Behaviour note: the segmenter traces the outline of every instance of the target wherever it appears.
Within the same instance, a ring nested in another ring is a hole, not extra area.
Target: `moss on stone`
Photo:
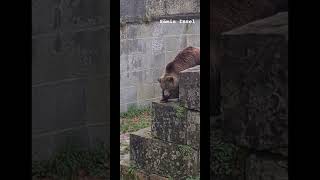
[[[189,146],[185,145],[178,145],[178,149],[181,154],[186,157],[190,157],[193,153],[193,148]]]
[[[176,113],[176,117],[180,119],[184,118],[186,113],[186,108],[182,107],[184,106],[177,105],[175,108]]]

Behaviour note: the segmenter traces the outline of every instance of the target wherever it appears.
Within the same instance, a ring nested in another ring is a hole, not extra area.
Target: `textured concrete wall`
[[[173,3],[172,1],[138,0],[133,1],[123,0],[121,2],[120,51],[120,112],[126,111],[130,105],[150,105],[151,102],[157,99],[161,96],[161,90],[157,80],[163,72],[166,64],[174,59],[178,52],[188,46],[200,47],[200,39],[199,0],[181,1]],[[161,24],[159,19],[173,19],[177,20],[182,19],[195,19],[195,24],[185,24],[181,23],[169,24]]]
[[[109,135],[109,80],[110,76],[109,69],[109,1],[103,0],[58,1],[52,0],[33,0],[32,3],[32,144],[34,159],[46,159],[58,148],[67,144],[74,144],[85,148],[91,146],[99,139],[108,143]]]

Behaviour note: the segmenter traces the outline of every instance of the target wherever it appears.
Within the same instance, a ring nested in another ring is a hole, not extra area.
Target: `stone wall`
[[[246,180],[254,180],[252,179],[267,180],[271,179],[280,180],[284,180],[288,179],[288,12],[283,12],[270,17],[255,21],[222,34],[220,38],[221,42],[221,49],[223,55],[220,60],[221,76],[221,89],[223,113],[223,117],[219,124],[212,125],[223,131],[223,136],[240,149],[241,149],[236,156],[241,164],[242,170],[237,170],[237,177],[244,176]],[[210,131],[216,132],[218,130],[214,128]],[[216,152],[212,151],[213,157]],[[216,123],[215,119],[212,123]]]
[[[200,47],[200,19],[199,21],[200,5],[199,0],[180,1],[176,0],[169,1],[169,0],[158,1],[152,0],[121,0],[120,39],[120,112],[126,111],[130,105],[148,105],[153,101],[160,98],[161,94],[160,87],[156,79],[163,73],[166,64],[174,59],[178,52],[188,46]],[[159,19],[173,19],[177,20],[182,19],[195,19],[195,24],[184,24],[180,23],[170,24],[161,24]]]
[[[110,76],[109,69],[109,20],[109,1],[101,0],[92,1],[88,0],[75,1],[33,0],[32,3],[32,143],[33,159],[47,159],[56,149],[68,144],[73,144],[85,148],[95,144],[98,139],[108,143],[109,135],[109,80]]]

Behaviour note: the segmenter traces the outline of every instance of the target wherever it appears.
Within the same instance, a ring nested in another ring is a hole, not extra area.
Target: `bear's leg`
[[[168,102],[168,97],[165,97],[164,92],[164,90],[162,90],[162,99],[159,101],[163,103],[165,102]]]

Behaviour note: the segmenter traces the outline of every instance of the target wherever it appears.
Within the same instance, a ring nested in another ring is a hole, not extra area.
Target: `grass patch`
[[[76,179],[80,172],[82,172],[89,176],[98,177],[106,177],[109,166],[109,150],[105,143],[99,143],[96,147],[90,150],[81,150],[73,146],[69,145],[56,152],[49,160],[37,161],[32,161],[32,175],[33,179],[41,178],[45,177],[62,180],[67,179],[69,180]]]
[[[130,106],[128,109],[128,111],[123,113],[120,113],[120,123],[121,121],[120,128],[120,134],[131,132],[134,132],[147,127],[151,125],[151,108],[149,107],[144,107]]]
[[[188,176],[186,180],[200,180],[200,177],[199,176],[193,177],[194,176],[189,176],[189,178]]]

